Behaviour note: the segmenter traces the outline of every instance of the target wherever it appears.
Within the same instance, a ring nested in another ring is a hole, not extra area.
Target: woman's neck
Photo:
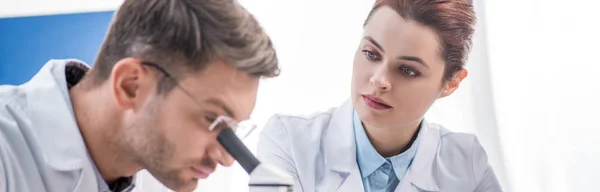
[[[402,127],[386,128],[382,128],[369,126],[363,123],[363,127],[365,127],[365,131],[371,143],[378,153],[384,157],[391,157],[400,154],[408,149],[411,145],[417,133],[420,123],[420,121],[416,121],[415,123],[412,123],[407,126]]]

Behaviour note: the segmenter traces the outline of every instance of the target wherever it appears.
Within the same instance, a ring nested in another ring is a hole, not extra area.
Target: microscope
[[[274,166],[262,163],[255,157],[234,132],[231,128],[225,128],[219,133],[217,138],[220,143],[250,176],[249,187],[249,192],[293,192],[293,187],[294,181],[292,177],[284,171]]]

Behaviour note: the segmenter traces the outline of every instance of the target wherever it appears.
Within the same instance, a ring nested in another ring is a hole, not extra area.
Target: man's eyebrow
[[[221,108],[227,113],[228,117],[230,117],[234,119],[237,119],[234,115],[232,111],[225,103],[218,99],[214,98],[209,98],[205,100],[208,103],[213,104]]]

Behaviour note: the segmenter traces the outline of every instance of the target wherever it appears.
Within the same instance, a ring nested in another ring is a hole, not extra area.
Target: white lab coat
[[[98,191],[98,184],[95,172],[73,114],[70,109],[59,87],[66,89],[65,75],[52,75],[56,74],[64,74],[65,65],[49,61],[31,81],[20,86],[0,86],[0,192],[89,192]]]
[[[324,113],[319,113],[309,117],[301,117],[276,115],[269,120],[261,134],[258,146],[258,157],[264,162],[280,167],[289,173],[296,179],[295,192],[309,192],[318,191],[329,192],[338,191],[342,192],[363,191],[363,185],[360,171],[356,161],[356,150],[352,120],[352,107],[351,102],[347,102],[340,107]],[[498,192],[502,190],[496,177],[488,162],[486,153],[474,134],[454,133],[434,123],[424,122],[422,127],[420,143],[413,163],[397,187],[395,192],[415,192],[430,191],[453,192]]]

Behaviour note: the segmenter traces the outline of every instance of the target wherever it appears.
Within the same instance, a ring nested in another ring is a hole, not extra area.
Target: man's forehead
[[[240,121],[245,120],[249,118],[252,111],[256,102],[256,93],[223,87],[223,89],[229,89],[227,90],[221,90],[212,92],[209,90],[202,91],[205,93],[198,95],[201,97],[199,101],[201,105],[209,107],[209,109],[214,109],[218,110],[219,115],[225,115],[233,119]]]
[[[224,110],[227,116],[233,118],[233,119],[237,119],[237,117],[231,108],[223,101],[217,98],[213,97],[209,97],[209,98],[205,100],[205,102],[210,104],[215,105],[220,108]]]
[[[259,80],[222,62],[208,64],[206,68],[189,75],[182,80],[183,84],[190,85],[190,92],[204,105],[211,105],[221,109],[227,114],[223,114],[237,120],[244,120],[249,118],[255,103]]]

